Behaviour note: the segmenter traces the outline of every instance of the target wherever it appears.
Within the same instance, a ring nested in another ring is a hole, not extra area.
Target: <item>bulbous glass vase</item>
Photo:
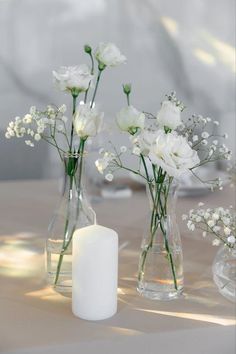
[[[58,293],[71,293],[72,289],[72,244],[73,234],[76,229],[88,226],[94,223],[94,219],[95,213],[88,201],[84,184],[84,175],[85,155],[82,156],[77,154],[69,154],[64,156],[65,180],[63,193],[58,207],[55,212],[49,227],[48,236],[46,243],[47,277],[48,282]]]
[[[149,184],[147,188],[147,192],[149,196],[151,209],[141,245],[141,251],[139,263],[138,280],[138,292],[145,297],[157,300],[170,300],[179,297],[183,289],[183,258],[181,240],[175,214],[177,195],[177,183],[168,181],[161,184]]]
[[[231,248],[223,244],[218,251],[216,255],[214,260],[212,269],[213,273],[213,279],[221,295],[222,295],[226,298],[232,302],[236,303],[236,248]]]

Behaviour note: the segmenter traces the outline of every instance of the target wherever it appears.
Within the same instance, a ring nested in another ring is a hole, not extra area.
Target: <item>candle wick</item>
[[[93,207],[88,208],[92,211],[94,218],[94,225],[97,225],[97,219],[96,212],[91,208]]]

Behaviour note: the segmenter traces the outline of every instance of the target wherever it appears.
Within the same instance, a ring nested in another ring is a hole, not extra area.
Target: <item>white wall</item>
[[[68,97],[53,89],[51,71],[61,65],[72,65],[84,62],[87,59],[82,50],[84,42],[94,46],[100,41],[111,41],[116,43],[128,58],[128,64],[113,70],[106,71],[97,98],[106,114],[107,121],[112,123],[116,111],[125,103],[121,90],[121,83],[132,82],[134,89],[132,101],[140,109],[156,112],[165,93],[174,89],[189,108],[188,113],[201,113],[219,120],[223,123],[223,130],[231,134],[230,146],[235,152],[235,76],[234,37],[235,17],[234,0],[106,0],[0,0],[0,130],[4,130],[8,121],[18,115],[23,115],[32,104],[42,107],[48,103],[69,103]],[[7,143],[7,151],[1,147],[5,142],[3,133],[0,139],[0,159],[7,165],[7,173],[0,173],[0,178],[41,177],[59,174],[55,155],[42,148],[29,152],[25,160],[23,150],[16,148],[16,144]],[[37,162],[30,174],[30,165],[36,157],[41,164]],[[14,167],[20,158],[22,171]],[[1,164],[1,172],[5,168]]]

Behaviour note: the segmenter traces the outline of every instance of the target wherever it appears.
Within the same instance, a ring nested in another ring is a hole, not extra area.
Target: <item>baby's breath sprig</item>
[[[64,146],[69,147],[68,135],[66,121],[67,123],[67,118],[64,114],[66,111],[66,107],[63,103],[63,105],[59,107],[48,105],[45,110],[41,111],[32,106],[27,114],[23,117],[16,117],[15,120],[10,122],[7,128],[5,135],[6,138],[9,139],[13,137],[25,139],[25,144],[31,147],[34,147],[36,142],[43,140],[47,142],[51,145],[57,148],[60,158],[63,159],[62,155],[66,152]],[[64,141],[59,145],[57,137],[58,134],[64,136]]]
[[[191,231],[198,229],[202,231],[202,236],[206,238],[207,234],[214,236],[214,241],[213,239],[212,244],[216,246],[222,243],[226,246],[232,249],[236,247],[236,214],[233,210],[232,207],[228,208],[219,207],[213,208],[209,208],[203,209],[204,203],[198,203],[199,208],[195,209],[191,209],[188,214],[183,214],[182,219],[186,221],[188,229]]]

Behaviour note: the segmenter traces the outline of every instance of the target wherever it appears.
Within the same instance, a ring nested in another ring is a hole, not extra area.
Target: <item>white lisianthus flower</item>
[[[143,129],[145,124],[145,115],[141,112],[139,111],[131,105],[127,107],[122,109],[117,115],[117,119],[116,119],[118,127],[123,131],[129,132],[130,134],[134,134],[136,133],[138,129]]]
[[[158,135],[156,131],[151,131],[143,129],[141,132],[138,136],[135,136],[134,143],[134,145],[138,147],[140,149],[140,153],[141,153],[146,156],[148,155],[153,145],[154,145]]]
[[[180,112],[181,114],[181,110],[180,107],[175,104],[174,102],[167,100],[162,102],[161,108],[159,112],[157,114],[157,121],[160,127],[166,127],[172,130],[174,130],[179,126],[182,124],[181,117]]]
[[[57,71],[53,71],[53,74],[54,80],[60,90],[74,92],[75,94],[79,94],[79,92],[82,92],[87,90],[90,82],[92,81],[94,76],[91,73],[91,71],[89,67],[85,64],[78,66],[71,66],[67,67],[63,66]]]
[[[84,105],[79,105],[76,111],[74,116],[73,123],[75,131],[79,137],[86,139],[89,137],[93,137],[97,135],[102,129],[103,125],[103,118],[104,114],[103,113],[99,113],[97,109],[95,107],[91,109],[89,104],[82,104]]]
[[[96,48],[95,56],[99,63],[105,66],[112,67],[114,67],[126,62],[126,57],[120,52],[119,48],[117,48],[115,44],[111,43],[99,43],[97,50]]]
[[[169,176],[178,178],[184,173],[195,166],[200,162],[197,152],[190,147],[187,140],[183,136],[179,136],[176,132],[172,132],[167,134],[162,130],[158,130],[157,133],[157,137],[155,143],[150,150],[149,157],[152,163],[156,165],[161,167]]]

